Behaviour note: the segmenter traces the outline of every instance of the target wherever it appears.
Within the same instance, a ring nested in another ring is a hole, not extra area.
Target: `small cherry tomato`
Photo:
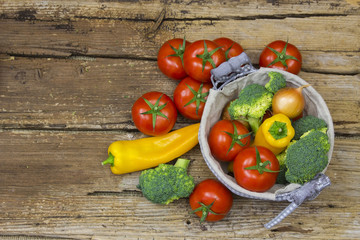
[[[138,128],[138,130],[147,135],[153,136],[157,136],[162,135],[168,133],[172,129],[175,124],[177,117],[177,110],[175,105],[170,97],[160,92],[148,92],[139,98],[134,104],[132,108],[132,118],[136,127]]]
[[[210,82],[211,73],[210,71],[218,66],[223,62],[226,61],[225,53],[215,42],[207,40],[198,40],[189,45],[185,50],[183,59],[184,61],[184,67],[185,71],[189,76],[198,81],[203,82]]]
[[[176,38],[167,41],[162,45],[158,52],[157,61],[159,69],[167,76],[175,80],[180,80],[187,76],[187,75],[183,67],[183,62],[182,64],[183,56],[186,47],[190,45],[190,43],[184,39]]]
[[[275,155],[268,149],[264,147],[258,146],[247,148],[238,153],[234,161],[233,169],[235,178],[238,184],[242,187],[250,191],[259,192],[264,192],[268,190],[275,184],[280,168],[279,163]]]
[[[216,180],[210,179],[206,179],[198,184],[194,189],[192,193],[189,198],[190,205],[194,213],[201,218],[199,222],[208,221],[218,221],[224,218],[229,211],[231,210],[233,202],[232,194],[223,184]]]
[[[186,77],[178,84],[174,92],[174,102],[179,112],[185,117],[189,119],[196,120],[200,120],[203,112],[209,91],[212,87],[212,83],[202,83],[193,79],[190,77]]]
[[[218,38],[214,40],[213,41],[223,48],[221,49],[225,52],[226,60],[239,55],[244,51],[241,45],[238,43],[228,38],[222,37],[223,38]]]
[[[267,45],[262,52],[260,56],[259,63],[260,67],[265,67],[274,68],[290,72],[294,74],[298,74],[300,72],[302,64],[302,56],[300,52],[297,47],[287,42],[282,41],[278,40]]]
[[[243,149],[249,146],[251,141],[251,134],[245,126],[239,122],[235,120],[221,120],[214,124],[209,133],[208,141],[211,152],[214,157],[219,160],[228,162],[234,160],[238,153]]]

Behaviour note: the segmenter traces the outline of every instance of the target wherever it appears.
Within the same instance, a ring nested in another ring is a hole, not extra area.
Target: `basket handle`
[[[240,77],[242,77],[258,70],[254,67],[253,67],[249,58],[245,52],[244,52],[239,55],[231,58],[227,61],[222,63],[216,68],[211,70],[211,81],[213,85],[213,89],[217,90],[221,90],[224,86],[231,82]]]
[[[324,188],[331,185],[331,180],[324,174],[320,173],[315,176],[315,178],[308,182],[301,187],[289,193],[281,194],[277,195],[275,200],[280,201],[287,200],[291,202],[289,206],[284,209],[280,214],[266,224],[265,223],[265,228],[269,229],[279,223],[287,216],[291,213],[306,200],[312,200],[316,198]]]

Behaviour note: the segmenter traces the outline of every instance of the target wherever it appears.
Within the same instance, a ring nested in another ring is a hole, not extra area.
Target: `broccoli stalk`
[[[233,100],[230,104],[228,109],[231,119],[236,120],[244,120],[248,121],[252,131],[255,135],[261,123],[263,115],[264,115],[267,109],[271,106],[273,94],[268,91],[264,86],[257,84],[251,84],[242,89],[237,99]]]
[[[145,197],[150,201],[154,203],[161,204],[168,204],[176,200],[181,198],[188,197],[192,192],[195,186],[194,182],[193,177],[187,174],[187,169],[189,165],[190,160],[179,158],[174,165],[166,164],[159,164],[159,166],[155,168],[142,171],[139,177],[139,185],[137,186],[142,192]]]

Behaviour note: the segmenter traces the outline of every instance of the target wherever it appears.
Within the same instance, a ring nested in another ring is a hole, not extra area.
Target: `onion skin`
[[[295,88],[289,87],[281,89],[277,92],[275,94],[273,98],[272,105],[273,114],[276,114],[281,113],[285,115],[291,119],[298,117],[303,111],[305,106],[305,100],[302,93],[302,89],[307,87],[311,85],[305,85],[298,88]]]

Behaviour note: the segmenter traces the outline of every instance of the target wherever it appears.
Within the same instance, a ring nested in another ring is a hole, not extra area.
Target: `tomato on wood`
[[[153,136],[157,136],[162,135],[168,133],[172,129],[175,124],[177,117],[177,110],[175,105],[170,97],[160,92],[148,92],[136,100],[132,108],[132,118],[136,127],[138,128],[138,130],[147,135]]]
[[[200,120],[202,116],[205,105],[209,92],[212,87],[212,83],[202,83],[193,79],[190,77],[186,77],[179,83],[175,89],[174,94],[174,102],[179,112],[185,117],[189,119],[196,120]]]
[[[200,222],[207,221],[218,221],[224,218],[232,208],[233,200],[232,194],[223,184],[216,180],[212,179],[207,179],[197,184],[189,198],[190,205],[193,213],[200,217]]]
[[[167,41],[163,44],[159,50],[158,54],[157,59],[158,66],[162,73],[163,73],[170,78],[176,80],[180,80],[186,77],[187,75],[183,67],[183,55],[186,47],[190,45],[190,43],[184,39],[179,38],[175,38]]]
[[[238,153],[243,149],[249,146],[251,141],[251,133],[243,124],[238,121],[234,120],[221,120],[216,122],[209,132],[208,141],[211,152],[214,157],[219,160],[228,162],[234,160]]]
[[[274,68],[290,72],[294,74],[298,74],[300,72],[302,64],[302,56],[300,52],[297,47],[287,42],[281,41],[280,39],[276,41],[272,42],[265,47],[260,56],[259,63],[260,67],[265,67]]]
[[[259,192],[264,192],[268,190],[275,184],[280,168],[279,163],[275,155],[268,149],[264,147],[258,146],[247,148],[238,153],[234,161],[233,168],[235,178],[238,184],[242,187],[250,191]]]
[[[226,61],[225,53],[215,42],[208,40],[198,40],[189,45],[185,50],[183,59],[184,61],[184,67],[185,71],[189,76],[198,81],[203,82],[210,82],[211,73],[210,71],[218,66],[223,62]]]
[[[222,37],[223,38],[218,38],[214,40],[213,41],[223,48],[221,49],[225,52],[226,60],[239,55],[244,51],[241,45],[233,40],[228,38]]]

